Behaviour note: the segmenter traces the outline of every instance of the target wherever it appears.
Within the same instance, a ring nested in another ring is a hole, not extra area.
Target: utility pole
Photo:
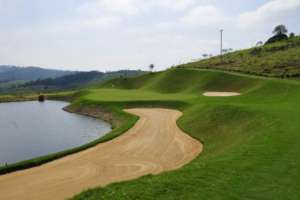
[[[220,56],[222,62],[223,47],[223,31],[225,30],[221,29],[220,32]]]

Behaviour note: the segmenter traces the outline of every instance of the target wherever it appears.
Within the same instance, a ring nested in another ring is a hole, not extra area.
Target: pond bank
[[[133,179],[148,174],[158,174],[165,171],[175,170],[190,162],[202,151],[202,145],[198,140],[194,139],[179,129],[175,121],[183,114],[176,110],[156,108],[139,108],[135,109],[124,110],[141,118],[133,128],[129,130],[121,136],[106,143],[100,144],[92,148],[42,166],[37,168],[33,168],[22,172],[0,176],[0,198],[9,199],[20,199],[29,200],[42,199],[47,200],[54,199],[66,199],[77,193],[89,188],[97,186],[104,186],[111,183]],[[25,183],[30,179],[30,185]]]
[[[65,111],[69,112],[88,116],[100,119],[109,122],[112,126],[112,131],[104,136],[100,138],[88,143],[74,148],[51,154],[19,162],[13,164],[5,165],[0,165],[0,175],[10,173],[15,171],[27,169],[33,167],[39,166],[46,163],[57,159],[89,148],[94,146],[98,144],[112,139],[120,135],[134,125],[137,119],[131,115],[117,112],[106,109],[100,108],[100,106],[89,106],[87,105],[75,106],[71,104],[71,105],[64,108]],[[26,99],[29,101],[29,98]]]

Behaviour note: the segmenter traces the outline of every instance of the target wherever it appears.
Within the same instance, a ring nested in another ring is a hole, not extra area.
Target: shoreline
[[[176,121],[182,116],[181,112],[173,109],[153,108],[135,108],[133,109],[125,109],[124,112],[139,116],[138,122],[129,130],[119,137],[115,139],[86,150],[52,162],[42,166],[24,171],[0,176],[0,196],[6,199],[26,199],[30,200],[37,199],[63,199],[70,198],[83,190],[96,187],[103,186],[116,182],[132,180],[149,174],[156,175],[163,172],[176,170],[189,163],[197,157],[203,151],[203,146],[200,142],[181,130],[177,125]],[[30,184],[21,184],[26,182],[31,179]],[[160,131],[157,131],[158,126]]]
[[[99,138],[85,144],[69,149],[30,159],[10,164],[4,164],[6,163],[0,165],[0,176],[14,172],[23,170],[39,166],[69,155],[74,154],[79,152],[90,148],[113,139],[121,135],[129,129],[135,125],[137,118],[129,114],[125,114],[129,116],[127,120],[123,121],[118,119],[120,114],[121,113],[116,113],[110,112],[104,109],[100,106],[92,106],[88,105],[80,106],[73,106],[71,102],[64,100],[65,101],[70,103],[69,105],[63,108],[64,111],[77,114],[95,118],[96,119],[100,119],[107,122],[111,125],[111,131],[105,135]],[[35,98],[24,98],[23,100],[15,99],[11,101],[0,101],[0,103],[18,102],[27,101],[33,101]],[[56,98],[50,97],[49,100],[62,100],[61,98]]]

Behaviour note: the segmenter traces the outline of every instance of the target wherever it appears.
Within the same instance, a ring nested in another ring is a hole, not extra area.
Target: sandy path
[[[235,92],[207,92],[203,93],[204,96],[215,97],[221,97],[234,96],[238,96],[242,94]]]
[[[0,176],[0,200],[57,200],[71,197],[85,189],[98,186],[103,186],[115,182],[132,179],[148,174],[156,174],[161,172],[178,168],[186,164],[196,157],[202,150],[202,144],[181,131],[176,124],[176,120],[182,115],[179,111],[164,109],[148,109],[130,109],[126,111],[140,116],[140,119],[134,127],[121,136],[111,141],[96,146],[87,150],[63,158],[35,168]]]

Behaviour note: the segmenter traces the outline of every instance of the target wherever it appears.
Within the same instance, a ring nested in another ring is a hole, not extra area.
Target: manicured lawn
[[[178,93],[180,94],[164,94],[151,91],[138,90],[112,89],[95,89],[88,91],[91,93],[83,97],[84,99],[94,101],[118,102],[133,101],[146,101],[165,100],[170,100],[189,99],[195,97],[195,95],[185,95]]]
[[[113,80],[97,88],[83,91],[79,97],[75,100],[74,105],[101,105],[107,108],[121,112],[123,108],[130,106],[163,106],[181,110],[184,115],[179,119],[178,124],[187,133],[204,143],[204,151],[194,161],[179,170],[168,172],[155,176],[150,175],[131,181],[113,184],[106,187],[88,190],[72,199],[77,200],[123,199],[134,200],[160,199],[165,200],[224,199],[233,200],[250,199],[265,200],[300,199],[300,82],[242,76],[220,72],[186,69],[173,69],[165,72],[149,74],[134,78]],[[200,94],[206,91],[232,91],[241,92],[242,96],[230,97],[205,97]]]

